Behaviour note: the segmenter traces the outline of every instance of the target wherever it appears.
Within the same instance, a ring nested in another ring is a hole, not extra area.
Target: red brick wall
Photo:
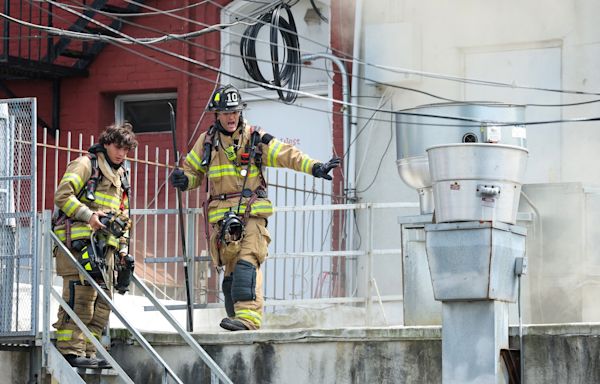
[[[166,67],[112,45],[107,45],[88,68],[89,76],[85,78],[65,78],[60,83],[60,132],[71,131],[76,137],[81,133],[85,139],[91,135],[97,137],[104,127],[112,123],[114,119],[114,100],[117,95],[137,93],[174,92],[178,93],[177,128],[179,149],[185,151],[189,149],[187,144],[213,88],[213,83]],[[331,39],[334,52],[341,57],[352,55],[354,0],[333,0],[331,6]],[[38,116],[48,124],[52,124],[52,82],[47,80],[6,81],[7,86],[19,97],[38,97]],[[217,32],[204,35],[194,40],[198,44],[213,47],[213,51],[174,41],[157,46],[215,67],[219,67],[220,36]],[[164,16],[156,16],[133,18],[134,22],[167,32],[179,34],[203,28],[192,23]],[[130,49],[194,74],[212,80],[216,78],[215,72],[143,47],[128,45]],[[188,8],[180,15],[209,24],[220,23],[220,9],[211,5]],[[170,133],[139,134],[140,151],[147,145],[152,155],[155,147],[166,149],[173,148]],[[341,156],[344,152],[341,107],[338,103],[333,109],[338,112],[334,117],[334,152]],[[166,2],[150,1],[147,5],[163,8],[175,8],[191,4],[191,0],[174,0]],[[56,27],[65,27],[74,17],[55,8],[56,16],[53,21]],[[133,26],[125,26],[121,32],[133,36],[156,36],[155,32],[145,31]],[[335,75],[334,98],[342,99],[341,79],[337,70]],[[342,174],[338,169],[335,174],[335,194],[341,194],[340,185]],[[207,114],[195,136],[205,129],[213,118],[211,114]],[[11,1],[13,11],[22,2]],[[230,0],[219,0],[220,5],[226,5]],[[45,22],[44,17],[38,18],[34,22]],[[60,145],[66,145],[64,135]],[[0,98],[8,96],[0,91]],[[49,180],[46,187],[52,187]],[[117,0],[111,3],[124,3]],[[37,134],[41,138],[41,129]],[[50,144],[54,144],[50,135]]]
[[[198,65],[183,61],[143,47],[128,45],[130,49],[211,81],[206,81],[154,62],[138,55],[133,54],[113,45],[107,45],[88,68],[89,76],[85,78],[66,78],[61,81],[60,92],[60,128],[61,133],[60,146],[66,146],[66,132],[70,131],[74,135],[73,143],[77,143],[77,137],[82,134],[86,150],[90,134],[97,138],[104,127],[112,123],[115,115],[114,100],[117,95],[139,93],[176,92],[178,96],[177,115],[177,130],[179,150],[186,152],[190,148],[187,144],[213,88],[216,73]],[[330,21],[332,49],[338,57],[352,56],[354,0],[332,0]],[[38,116],[48,124],[52,124],[52,82],[47,80],[20,80],[4,82],[17,97],[36,97],[38,102]],[[194,39],[196,43],[214,48],[207,50],[176,41],[158,45],[162,49],[203,62],[213,67],[219,67],[220,34],[216,31]],[[164,16],[136,17],[132,21],[166,32],[180,34],[204,28],[189,22]],[[140,159],[148,145],[150,162],[154,160],[155,148],[172,149],[171,133],[138,134]],[[189,8],[180,15],[212,25],[220,22],[220,9],[211,5]],[[344,129],[342,125],[341,104],[334,105],[333,136],[334,153],[341,157],[344,153],[343,142]],[[173,0],[169,1],[149,1],[148,5],[164,9],[190,5],[194,0]],[[72,22],[73,16],[55,9],[54,26],[65,28]],[[52,206],[54,176],[47,175],[46,186],[46,202],[39,208]],[[156,36],[154,32],[144,31],[132,26],[125,26],[121,32],[135,37]],[[339,73],[336,68],[333,96],[337,99],[342,99],[342,82]],[[342,195],[341,185],[343,178],[340,167],[334,174],[334,194]],[[212,114],[207,114],[195,136],[204,131],[213,118]],[[138,187],[136,194],[137,208],[143,208],[144,190]],[[59,162],[59,176],[63,174],[67,156],[61,155]],[[158,273],[173,274],[175,266],[171,265],[166,272],[161,269]],[[178,241],[172,229],[167,237],[172,241]],[[53,155],[48,160],[47,169],[53,170]],[[336,277],[337,284],[343,286],[344,275]],[[71,64],[75,60],[62,58],[62,64]],[[227,5],[231,0],[218,0],[219,5]],[[46,20],[43,16],[33,21],[43,24]],[[150,182],[155,182],[152,170],[148,174]],[[23,2],[11,1],[13,9]],[[42,140],[42,130],[38,129],[38,142]],[[158,181],[159,186],[165,181],[162,173]],[[55,144],[53,137],[48,135],[49,144]],[[145,241],[141,237],[135,236],[138,243]],[[41,169],[41,155],[37,168]],[[0,97],[9,97],[0,91]],[[124,2],[117,0],[112,0],[115,4]],[[351,66],[347,64],[347,71],[351,72]],[[169,198],[174,199],[175,194],[171,193]],[[18,42],[10,41],[15,47]],[[170,202],[169,206],[173,207],[175,202]],[[38,180],[41,188],[41,175]],[[153,184],[149,189],[154,190]]]
[[[177,126],[179,141],[183,146],[194,127],[213,88],[211,83],[153,62],[147,59],[125,51],[113,45],[107,45],[100,54],[89,67],[89,78],[64,78],[61,83],[60,104],[60,130],[74,133],[97,136],[102,129],[114,121],[114,97],[120,94],[165,92],[177,92],[179,101],[177,113],[178,119]],[[52,82],[43,80],[6,81],[7,86],[19,97],[38,97],[39,116],[50,125],[52,121]],[[179,20],[162,16],[153,16],[132,19],[137,23],[167,32],[180,34],[203,27]],[[216,78],[216,74],[212,71],[146,48],[136,47],[129,45],[128,47],[140,53],[165,62],[178,68],[212,80]],[[193,48],[184,43],[174,41],[157,46],[183,56],[187,56],[215,67],[219,66],[218,54],[198,48]],[[195,7],[183,12],[182,16],[201,21],[208,24],[219,23],[219,10],[213,6]],[[141,145],[157,146],[163,148],[170,148],[170,133],[162,134],[144,134],[139,137]],[[220,43],[218,33],[212,33],[194,40],[199,44],[211,46],[218,50]],[[121,32],[134,36],[157,36],[154,32],[144,31],[132,26],[125,26]],[[168,1],[168,9],[188,5],[190,0]],[[54,24],[60,26],[61,17],[66,17],[65,12],[54,10],[61,16],[55,18]],[[156,2],[147,2],[151,6],[156,6]],[[165,2],[161,2],[160,7],[165,9]],[[13,2],[13,10],[17,6],[18,2]]]
[[[355,0],[331,0],[331,43],[334,54],[342,59],[346,65],[346,72],[351,75],[352,67],[351,63],[353,51]],[[345,193],[343,189],[345,170],[345,162],[344,133],[343,118],[341,114],[342,104],[334,104],[333,133],[334,152],[343,159],[341,165],[334,173],[334,194],[343,197]],[[345,257],[337,257],[332,260],[332,296],[345,296],[346,277]],[[334,214],[332,234],[332,244],[335,249],[341,243],[341,249],[347,249],[349,245],[342,243],[340,238],[342,229],[338,225],[345,220],[345,215],[352,211],[338,211]],[[337,100],[343,100],[341,75],[335,66],[333,97]],[[345,199],[341,198],[335,202],[345,203]],[[348,85],[351,86],[351,77]],[[353,230],[347,228],[346,231]]]

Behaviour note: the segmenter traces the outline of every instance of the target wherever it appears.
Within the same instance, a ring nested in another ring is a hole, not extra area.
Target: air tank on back
[[[525,127],[516,124],[525,120],[525,106],[486,102],[468,103],[448,103],[430,104],[396,112],[396,123],[397,165],[399,174],[404,182],[418,191],[421,214],[429,214],[433,212],[434,206],[431,177],[426,149],[436,145],[462,143],[498,143],[526,148],[526,140]]]

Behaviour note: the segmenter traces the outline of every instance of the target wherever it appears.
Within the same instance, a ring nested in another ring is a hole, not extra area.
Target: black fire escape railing
[[[3,23],[3,36],[2,52],[0,52],[0,61],[1,65],[0,80],[29,79],[40,78],[53,79],[74,76],[87,76],[87,71],[63,64],[57,64],[55,56],[47,54],[53,51],[54,47],[55,37],[45,31],[4,18]],[[53,27],[54,17],[54,10],[52,4],[24,1],[4,0],[4,14],[21,21],[45,26]]]
[[[0,56],[0,80],[44,78],[51,79],[79,76],[87,76],[87,68],[107,43],[102,41],[81,41],[65,36],[57,36],[40,29],[25,25],[17,21],[3,18],[3,40]],[[82,16],[75,18],[71,15],[63,15],[60,9],[47,2],[4,0],[4,14],[21,21],[78,32],[113,35],[108,29],[98,27],[86,18],[93,19],[105,11],[115,14],[128,14],[138,12],[143,1],[136,3],[125,3],[121,6],[116,6],[107,0],[83,1]],[[123,24],[119,18],[113,18],[107,24],[111,29],[122,30]],[[65,23],[71,20],[70,26]]]
[[[26,1],[4,0],[4,7],[1,12],[11,18],[3,17],[3,41],[0,47],[0,92],[6,97],[20,97],[11,90],[7,81],[13,80],[46,79],[52,81],[52,127],[48,126],[38,115],[38,121],[44,126],[49,127],[51,132],[59,129],[60,103],[60,87],[61,79],[67,77],[87,76],[89,66],[106,45],[103,41],[82,41],[63,35],[59,36],[25,24],[30,23],[50,27],[62,28],[69,31],[110,35],[114,34],[106,28],[100,28],[88,20],[107,12],[124,15],[138,12],[141,8],[139,4],[145,1],[140,0],[136,3],[121,2],[123,6],[117,6],[113,0],[110,5],[108,0],[83,0],[83,15],[75,18],[71,15],[67,15],[51,3],[32,0]],[[113,30],[121,30],[123,24],[118,17],[107,23]]]

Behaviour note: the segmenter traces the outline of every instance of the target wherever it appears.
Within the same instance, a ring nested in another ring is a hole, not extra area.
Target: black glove
[[[117,257],[115,268],[117,272],[117,280],[114,286],[118,293],[122,295],[129,291],[129,286],[131,282],[133,271],[134,273],[135,262],[134,258],[130,254],[124,255],[119,254]]]
[[[332,169],[338,167],[340,163],[340,158],[334,157],[326,163],[318,163],[314,164],[312,171],[313,176],[319,178],[323,178],[327,180],[332,180],[332,176],[328,174]]]
[[[175,169],[171,174],[169,178],[169,180],[172,186],[179,189],[179,190],[184,191],[188,188],[189,181],[183,170],[179,169]]]

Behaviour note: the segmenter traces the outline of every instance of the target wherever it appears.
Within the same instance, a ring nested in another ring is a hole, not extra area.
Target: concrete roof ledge
[[[529,336],[538,335],[553,336],[551,335],[560,336],[600,336],[600,323],[595,322],[593,323],[571,323],[549,324],[532,324],[523,326],[523,334]],[[518,335],[518,326],[511,325],[510,330],[510,335],[514,336]]]
[[[297,343],[343,341],[353,342],[360,341],[369,341],[434,340],[441,340],[441,326],[413,326],[409,327],[399,326],[391,326],[389,327],[355,327],[316,329],[303,329],[244,331],[232,332],[227,331],[206,333],[193,333],[194,338],[202,345],[239,345],[259,343]],[[554,336],[600,336],[600,323],[572,323],[568,324],[557,324],[529,325],[523,326],[523,334],[529,336],[537,335]],[[170,332],[143,332],[144,337],[153,345],[181,345],[185,343],[177,334]],[[131,335],[125,329],[112,330],[112,338],[125,340],[131,339]],[[513,325],[510,328],[510,336],[518,336],[518,327]]]
[[[441,326],[408,327],[394,326],[392,327],[355,327],[320,329],[303,329],[244,331],[232,332],[225,331],[214,333],[193,333],[194,338],[202,345],[214,345],[233,344],[231,345],[262,343],[294,343],[340,341],[422,340],[441,339]],[[158,332],[142,332],[145,338],[153,345],[179,345],[185,343],[176,333]],[[111,332],[113,339],[131,339],[129,332],[123,329],[118,329]]]

